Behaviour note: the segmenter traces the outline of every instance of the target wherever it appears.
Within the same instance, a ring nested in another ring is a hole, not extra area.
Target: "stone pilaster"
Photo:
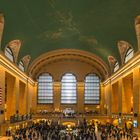
[[[140,98],[139,100],[140,96],[140,69],[138,68],[136,69],[134,69],[133,72],[133,112],[138,114],[139,112],[140,114]]]
[[[79,113],[83,113],[84,111],[84,83],[82,82],[78,82],[77,87],[77,110]]]
[[[14,92],[16,93],[14,93],[16,98],[15,102],[16,108],[15,106],[16,111],[20,112],[19,111],[19,79],[17,77],[15,81]]]
[[[54,110],[59,111],[60,110],[61,102],[61,93],[60,82],[55,82],[54,85],[54,91],[53,89],[54,93]]]
[[[105,101],[104,108],[106,114],[107,112],[107,115],[111,115],[111,84],[110,82],[107,86],[106,84],[105,91]]]
[[[100,103],[100,113],[103,114],[104,114],[104,110],[105,98],[104,87],[101,83],[101,91],[100,89],[101,93],[100,97],[101,95],[100,100],[101,98]]]
[[[118,113],[122,113],[122,96],[123,88],[123,84],[122,79],[119,79],[118,86]]]
[[[0,113],[0,124],[4,122],[5,118],[5,112],[4,114],[5,108],[5,71],[0,65],[0,87],[2,90],[2,105],[0,105],[0,111],[4,112],[2,113]]]
[[[37,110],[37,102],[38,104],[37,100],[38,96],[37,93],[38,95],[38,90],[37,86],[38,86],[36,82],[34,86],[30,86],[30,83],[28,82],[27,81],[25,90],[26,100],[26,112],[27,114],[30,113],[31,110],[31,113],[35,113]],[[31,89],[32,87],[32,91]]]

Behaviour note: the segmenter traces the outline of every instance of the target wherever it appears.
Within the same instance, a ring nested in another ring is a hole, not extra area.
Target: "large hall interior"
[[[140,0],[58,0],[0,0],[0,139],[27,140],[108,140],[124,140],[128,138],[131,140],[137,140],[140,135]]]

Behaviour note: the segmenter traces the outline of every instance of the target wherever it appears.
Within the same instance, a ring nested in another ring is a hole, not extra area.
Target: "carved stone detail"
[[[38,58],[33,61],[28,70],[29,76],[30,74],[33,79],[35,75],[41,70],[44,65],[48,65],[52,63],[54,63],[58,60],[73,61],[81,61],[81,62],[89,64],[89,65],[94,67],[95,68],[100,70],[100,72],[104,78],[105,79],[110,75],[110,71],[107,65],[102,59],[95,55],[91,53],[84,51],[73,49],[59,49],[61,50],[57,50],[46,53],[38,57]]]
[[[11,43],[10,41],[6,47],[8,47],[12,50],[14,57],[15,62],[17,62],[17,60],[19,52],[21,45],[21,41],[19,40],[12,40]]]
[[[0,13],[0,45],[1,47],[1,42],[4,28],[4,17],[2,13]]]
[[[25,71],[28,67],[31,59],[30,55],[27,55],[22,58],[22,62],[24,63],[25,69]]]
[[[113,56],[108,56],[108,59],[110,66],[112,74],[114,70],[114,66],[117,61]]]
[[[121,61],[123,65],[124,63],[125,55],[128,49],[133,47],[127,42],[125,41],[118,41],[118,45],[117,43],[119,51],[121,57]]]
[[[136,17],[135,20],[135,27],[136,33],[138,44],[138,50],[140,50],[140,15]]]

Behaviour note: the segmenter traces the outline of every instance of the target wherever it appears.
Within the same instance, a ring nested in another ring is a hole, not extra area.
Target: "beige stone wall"
[[[31,91],[32,95],[36,91],[31,88],[34,88],[34,81],[33,81],[26,75],[22,72],[12,63],[5,58],[0,55],[0,85],[2,89],[2,99],[3,101],[1,106],[0,104],[0,110],[4,111],[4,113],[2,114],[0,114],[0,123],[2,123],[6,120],[8,120],[11,118],[9,117],[13,115],[17,112],[15,111],[19,111],[19,114],[22,115],[28,113],[30,113],[31,103],[31,96],[28,97],[29,92]],[[29,87],[32,89],[28,91],[27,87]]]
[[[133,90],[133,75],[132,73],[130,74],[130,73],[124,77],[123,75],[123,77],[119,77],[117,81],[116,79],[111,85],[111,82],[105,86],[105,105],[106,103],[111,110],[111,113],[115,113],[117,114],[121,113],[126,114],[130,114],[133,109],[134,109],[133,102],[134,102],[133,95],[134,91]],[[111,105],[110,103],[111,101]]]
[[[54,104],[48,105],[41,105],[37,104],[37,85],[34,81],[32,85],[28,77],[24,75],[26,74],[20,73],[17,69],[14,64],[10,63],[11,65],[11,69],[8,62],[8,66],[0,65],[0,84],[2,88],[3,102],[2,106],[0,104],[0,109],[6,111],[3,115],[0,115],[0,123],[5,119],[9,119],[11,115],[13,115],[18,109],[20,114],[29,113],[30,111],[35,112],[41,109],[45,109],[51,111],[58,110],[62,110],[67,107],[70,107],[74,109],[79,112],[84,112],[86,109],[91,110],[99,110],[103,114],[111,115],[111,113],[126,113],[128,114],[132,112],[131,108],[133,108],[134,113],[140,114],[140,67],[139,58],[140,54],[130,61],[123,67],[117,72],[101,84],[101,97],[100,106],[96,105],[84,105],[84,80],[85,76],[89,73],[96,73],[100,75],[100,71],[91,65],[86,62],[81,61],[77,60],[65,60],[53,62],[46,65],[39,71],[40,73],[44,72],[48,72],[53,76],[54,80]],[[62,75],[67,72],[70,72],[76,75],[77,81],[78,82],[77,87],[77,105],[63,105],[60,103],[61,95],[61,86],[60,82]],[[7,86],[7,102],[5,102],[5,83]],[[16,69],[14,72],[12,68]]]
[[[35,92],[32,88],[34,87],[28,83],[29,82],[25,83],[21,82],[17,76],[13,75],[9,74],[11,73],[6,72],[5,76],[6,80],[6,83],[4,83],[8,86],[6,86],[7,92],[5,93],[7,98],[8,99],[4,102],[6,111],[5,114],[5,119],[10,119],[10,116],[14,115],[18,109],[20,115],[27,114],[25,113],[30,113],[31,103],[32,105],[31,100],[32,102],[31,97],[30,93],[31,94],[35,93]],[[29,90],[28,88],[29,86]],[[3,99],[4,101],[4,98]]]
[[[6,98],[5,105],[6,107],[5,110],[6,108],[5,112],[6,110],[5,115],[6,119],[7,119],[9,120],[11,115],[15,114],[17,109],[18,109],[18,102],[16,102],[18,97],[18,94],[16,97],[16,93],[18,93],[18,91],[17,91],[19,87],[18,82],[16,78],[10,74],[6,72],[6,77],[5,75],[6,82],[5,80],[6,89],[7,93],[6,91]]]
[[[96,110],[99,112],[104,112],[102,111],[101,110],[101,106],[103,107],[102,103],[103,103],[104,96],[102,93],[103,89],[99,90],[101,91],[101,104],[99,105],[85,105],[84,102],[84,80],[86,75],[90,73],[94,73],[99,75],[100,77],[100,71],[98,70],[89,63],[86,62],[81,60],[69,60],[65,59],[63,60],[57,61],[44,65],[39,71],[37,75],[41,74],[46,72],[51,74],[54,80],[53,92],[54,98],[54,103],[50,105],[45,105],[37,104],[37,84],[36,87],[36,92],[33,96],[33,101],[34,99],[33,105],[34,103],[32,110],[36,111],[36,110],[40,110],[42,109],[50,111],[61,110],[65,109],[66,108],[71,108],[78,112],[84,112],[85,110],[89,111],[91,110],[95,111]],[[68,72],[68,73],[72,73],[76,76],[77,82],[77,104],[73,105],[67,105],[61,104],[61,82],[60,82],[63,75]],[[35,108],[36,105],[36,109]]]
[[[124,122],[128,121],[130,119],[130,115],[133,122],[133,120],[138,120],[138,125],[140,123],[140,53],[138,52],[137,52],[134,57],[125,64],[121,68],[105,81],[103,83],[105,99],[105,104],[109,104],[109,98],[111,98],[112,103],[110,107],[111,107],[111,114],[112,112],[111,118],[114,114],[114,113],[123,120],[122,123],[123,121],[122,125],[124,125]],[[139,131],[140,127],[140,125],[137,126],[139,127],[133,130],[136,132]],[[108,94],[111,93],[110,95]],[[137,116],[134,116],[135,115]]]
[[[122,95],[124,90],[123,89],[123,80],[120,78],[119,77],[118,84],[118,113],[122,113]]]
[[[26,114],[26,105],[27,101],[26,98],[27,94],[26,89],[26,84],[20,81],[19,84],[19,113],[22,114]]]
[[[26,99],[28,103],[26,104],[27,106],[26,105],[27,113],[30,113],[32,110],[32,108],[36,108],[36,104],[35,103],[37,99],[36,99],[35,95],[37,90],[36,91],[36,86],[32,86],[31,83],[30,85],[28,81],[27,88],[27,98]]]
[[[104,110],[105,114],[106,114],[110,115],[111,111],[111,84],[107,84],[109,85],[105,86],[105,99]]]
[[[139,68],[135,68],[133,71],[133,99],[134,113],[136,113],[140,114],[140,69]]]
[[[54,82],[54,88],[53,86],[54,94],[54,104],[51,106],[53,106],[52,111],[56,110],[57,112],[57,110],[61,110],[61,106],[60,102],[61,98],[60,94],[61,90],[61,86],[59,82]]]
[[[88,64],[88,63],[77,60],[78,61],[74,60],[59,60],[61,61],[52,62],[54,63],[47,64],[41,68],[37,74],[38,76],[41,73],[47,72],[51,74],[52,75],[55,82],[59,82],[61,79],[62,75],[68,72],[73,73],[76,77],[78,82],[79,82],[83,81],[85,76],[89,73],[97,73],[100,77],[100,74],[98,70],[90,64]]]
[[[112,85],[112,87],[111,101],[111,112],[114,113],[118,113],[118,106],[119,102],[118,97],[119,99],[119,95],[118,92],[119,94],[118,89],[118,82]]]
[[[105,103],[105,86],[104,88],[103,84],[101,84],[100,89],[101,93],[99,94],[101,94],[100,99],[100,113],[103,114],[105,113],[104,107]]]
[[[91,73],[91,72],[96,73],[102,78],[102,80],[106,79],[109,75],[110,71],[108,66],[102,59],[95,55],[91,53],[84,51],[72,49],[59,49],[61,50],[57,50],[46,53],[43,54],[33,61],[33,62],[30,66],[28,71],[29,71],[30,76],[35,80],[36,80],[38,76],[42,73],[46,72],[50,73],[49,72],[55,77],[53,77],[56,81],[56,82],[60,80],[63,74],[67,72],[71,72],[75,74],[77,77],[77,79],[79,82],[83,80],[82,78],[84,74]]]
[[[0,85],[2,89],[2,105],[0,105],[0,110],[4,110],[5,106],[5,99],[4,101],[5,97],[5,70],[0,64]],[[1,114],[0,117],[0,123],[2,123],[3,122],[5,118],[5,114]]]
[[[77,111],[81,113],[83,113],[85,110],[84,106],[85,108],[84,103],[84,83],[82,82],[80,82],[76,85],[78,86],[77,89],[77,95],[78,93],[77,98],[78,96],[77,103]],[[92,109],[91,106],[87,106],[89,110],[93,110],[94,109],[92,105]]]
[[[132,105],[133,100],[132,102],[133,98],[133,92],[132,94],[133,90],[132,87],[133,89],[133,82],[131,77],[126,78],[128,77],[125,78],[123,80],[123,88],[124,86],[123,90],[124,90],[122,94],[122,113],[130,114],[131,112],[131,108],[133,108],[133,103]]]

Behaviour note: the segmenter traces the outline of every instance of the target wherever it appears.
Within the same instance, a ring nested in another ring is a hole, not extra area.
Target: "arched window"
[[[8,58],[13,62],[14,62],[14,56],[12,50],[8,47],[6,47],[5,52],[5,54],[7,57]]]
[[[98,76],[94,74],[88,74],[85,79],[85,95],[84,97],[85,101],[84,99],[85,104],[99,104],[100,100],[100,80]]]
[[[125,59],[125,63],[129,61],[133,56],[134,55],[134,51],[133,48],[132,48],[128,49],[128,51],[126,52]]]
[[[25,71],[25,69],[23,61],[21,61],[20,60],[19,65],[20,70]]]
[[[77,83],[76,78],[73,74],[69,73],[67,73],[64,75],[63,76],[61,80],[61,103],[64,104],[76,104],[77,102],[77,96],[76,89]]]
[[[40,75],[38,81],[38,103],[42,104],[46,104],[53,103],[53,81],[52,76],[47,73],[43,73],[45,74]]]
[[[114,72],[116,72],[119,68],[119,64],[116,60],[116,62],[114,66]]]

